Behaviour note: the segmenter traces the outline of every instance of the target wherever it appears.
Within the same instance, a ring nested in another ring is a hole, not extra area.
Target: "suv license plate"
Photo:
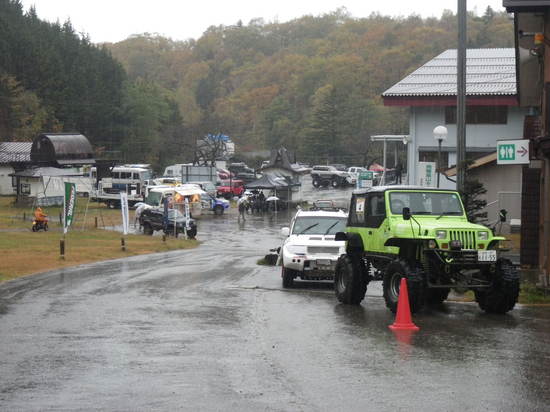
[[[497,259],[497,255],[495,250],[489,250],[483,251],[479,250],[478,253],[478,261],[483,262],[496,262]]]
[[[331,260],[329,259],[317,259],[316,261],[317,265],[322,266],[330,266],[331,264]]]

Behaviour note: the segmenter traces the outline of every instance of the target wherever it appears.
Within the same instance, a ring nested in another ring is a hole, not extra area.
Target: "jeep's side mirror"
[[[335,235],[335,241],[346,241],[348,240],[347,235],[345,232],[337,232]]]
[[[506,222],[507,216],[507,210],[505,209],[501,209],[499,212],[499,218],[500,222]]]
[[[287,237],[289,236],[290,232],[290,228],[288,227],[285,227],[281,228],[281,235]]]
[[[409,207],[404,207],[402,210],[402,214],[403,220],[410,220],[411,218],[411,212]]]

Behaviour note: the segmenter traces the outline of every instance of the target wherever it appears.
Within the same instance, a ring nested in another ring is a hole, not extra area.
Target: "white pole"
[[[384,168],[382,176],[382,185],[385,185],[386,167],[386,159],[387,141],[385,138],[383,141],[383,168]]]

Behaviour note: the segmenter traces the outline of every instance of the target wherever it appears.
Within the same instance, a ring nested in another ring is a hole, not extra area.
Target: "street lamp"
[[[433,131],[434,138],[438,143],[438,158],[436,172],[437,170],[437,187],[440,188],[440,182],[441,160],[441,150],[442,142],[446,140],[448,132],[446,127],[440,125],[434,128]]]

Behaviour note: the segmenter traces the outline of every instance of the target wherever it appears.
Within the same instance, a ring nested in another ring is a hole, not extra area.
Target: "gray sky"
[[[261,0],[212,0],[206,1],[160,0],[21,0],[26,10],[34,4],[39,17],[44,20],[65,22],[69,18],[76,30],[90,35],[92,42],[115,42],[123,40],[131,35],[145,32],[156,33],[179,40],[199,37],[211,25],[230,25],[242,20],[245,24],[254,18],[260,17],[267,21],[276,21],[283,22],[308,14],[317,15],[332,11],[343,6],[355,17],[365,17],[376,11],[386,15],[403,16],[415,13],[424,17],[433,16],[439,17],[444,9],[456,10],[457,0],[321,0],[279,0],[275,1]],[[502,10],[502,0],[468,0],[468,10],[474,10],[481,14],[489,4],[494,10]]]

